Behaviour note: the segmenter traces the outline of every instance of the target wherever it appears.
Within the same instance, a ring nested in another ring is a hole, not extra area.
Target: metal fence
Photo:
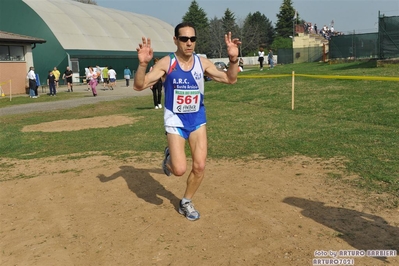
[[[329,59],[346,58],[352,59],[371,58],[378,58],[378,33],[368,33],[366,34],[351,34],[347,35],[333,36],[329,42],[329,53],[328,55]]]
[[[399,16],[387,16],[379,14],[379,21],[378,32],[355,34],[357,33],[332,36],[329,41],[328,55],[324,52],[323,47],[314,47],[295,49],[278,49],[278,53],[279,63],[287,64],[290,63],[313,62],[321,61],[325,58],[332,59],[363,59],[367,58],[376,59],[384,59],[399,58]]]
[[[378,32],[374,33],[341,35],[332,37],[329,43],[329,59],[345,58],[358,59],[366,58],[387,59],[399,57],[399,16],[385,16],[379,14]]]
[[[399,16],[394,16],[388,17],[379,15],[379,29],[378,33],[379,37],[379,58],[382,59],[396,58],[399,57]]]

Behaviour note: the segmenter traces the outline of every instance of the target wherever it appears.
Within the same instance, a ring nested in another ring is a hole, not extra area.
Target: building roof
[[[33,9],[48,26],[59,42],[64,49],[79,50],[103,50],[126,51],[135,51],[141,41],[142,36],[150,37],[154,51],[161,52],[170,52],[176,49],[173,40],[174,27],[167,23],[157,18],[135,13],[117,10],[70,0],[23,0],[29,7]],[[132,3],[130,1],[126,1],[127,5]]]
[[[31,44],[36,43],[44,43],[47,41],[46,40],[29,36],[12,33],[3,31],[0,31],[0,42],[15,43],[27,43]]]

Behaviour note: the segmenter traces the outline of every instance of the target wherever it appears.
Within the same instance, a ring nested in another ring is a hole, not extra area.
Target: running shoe
[[[179,212],[180,214],[185,215],[185,216],[188,220],[193,221],[198,220],[200,217],[199,211],[195,210],[193,203],[191,201],[186,203],[182,204],[182,201],[180,201]]]
[[[163,161],[162,164],[163,172],[164,170],[165,175],[170,176],[171,176],[171,172],[170,171],[167,167],[166,164],[170,157],[169,150],[169,149],[167,146],[164,151],[165,156]]]

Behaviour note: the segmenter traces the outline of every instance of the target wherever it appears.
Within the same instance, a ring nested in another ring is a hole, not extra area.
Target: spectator
[[[92,72],[92,76],[89,83],[94,97],[98,96],[97,95],[96,86],[98,85],[97,72]]]
[[[108,77],[108,66],[105,66],[102,71],[103,83],[103,87],[105,90],[106,85],[108,87],[109,82]]]
[[[127,65],[124,71],[124,77],[126,81],[126,87],[129,87],[129,82],[132,74],[130,69],[129,69]]]
[[[260,47],[258,53],[258,61],[260,65],[260,69],[262,72],[263,68],[264,56],[264,51],[263,47]]]
[[[91,66],[87,66],[89,67],[85,68],[85,74],[86,78],[87,90],[90,91],[91,89],[90,84],[90,80],[92,77],[93,70]]]
[[[114,89],[113,86],[116,86],[116,77],[117,73],[116,72],[112,67],[113,66],[109,66],[108,74],[109,80],[109,85],[112,91]]]
[[[239,61],[239,71],[242,72],[244,67],[244,61],[242,57],[241,57]]]
[[[269,69],[273,69],[274,67],[273,53],[271,49],[270,48],[268,55],[268,62],[270,66]]]
[[[50,94],[48,95],[52,96],[56,96],[56,88],[55,75],[54,77],[53,71],[49,71],[49,73],[47,77],[47,85],[49,86]]]
[[[56,83],[56,87],[58,90],[59,84],[60,72],[58,71],[57,67],[54,67],[53,72],[54,77],[55,77]]]
[[[157,109],[161,109],[162,107],[161,101],[162,95],[162,88],[163,84],[162,79],[161,77],[154,85],[150,87],[153,93],[153,102],[156,110]],[[159,58],[155,58],[154,61],[154,66],[159,60]],[[153,65],[150,69],[151,72],[153,68]]]
[[[34,71],[34,67],[30,67],[30,68],[27,74],[27,78],[29,81],[29,92],[30,98],[37,98],[36,94],[35,96],[36,80],[36,76]]]
[[[67,66],[65,71],[63,75],[63,79],[66,79],[68,90],[68,92],[73,92],[73,85],[72,81],[73,71],[69,68],[71,67]]]
[[[35,75],[36,77],[36,81],[35,92],[35,96],[38,97],[39,97],[38,92],[38,88],[39,88],[41,84],[39,74],[36,73]]]
[[[96,64],[96,68],[95,70],[97,78],[97,84],[98,82],[97,86],[101,81],[101,76],[102,72],[101,68],[97,65]]]

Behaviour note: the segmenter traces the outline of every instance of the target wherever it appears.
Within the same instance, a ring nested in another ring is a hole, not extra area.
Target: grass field
[[[259,71],[257,67],[250,67],[240,74],[238,83],[230,86],[213,82],[206,82],[205,104],[207,108],[208,124],[209,158],[238,158],[242,159],[271,158],[279,158],[295,155],[301,155],[326,159],[333,158],[341,159],[349,175],[355,175],[360,177],[347,181],[360,187],[378,192],[386,192],[399,196],[399,119],[399,81],[348,80],[324,79],[304,77],[295,77],[295,109],[291,110],[291,77],[267,78],[271,75],[295,73],[299,74],[326,75],[378,76],[393,77],[397,74],[397,66],[377,68],[374,61],[339,64],[309,63],[277,66],[272,70]],[[153,110],[151,96],[144,96],[80,107],[68,110],[67,114],[62,110],[49,113],[16,115],[1,117],[0,156],[19,159],[38,158],[45,158],[49,156],[71,154],[83,154],[93,151],[120,157],[129,156],[143,152],[161,152],[166,144],[163,127],[163,112]],[[70,132],[45,133],[41,132],[21,132],[22,126],[63,119],[84,118],[111,114],[120,114],[128,116],[145,118],[131,125],[100,129],[92,129]],[[25,98],[11,102],[1,99],[0,108],[14,104],[23,104],[29,101]],[[244,78],[249,75],[261,78]],[[43,97],[37,100],[46,101],[47,97]],[[346,179],[341,176],[332,176],[336,178]]]

